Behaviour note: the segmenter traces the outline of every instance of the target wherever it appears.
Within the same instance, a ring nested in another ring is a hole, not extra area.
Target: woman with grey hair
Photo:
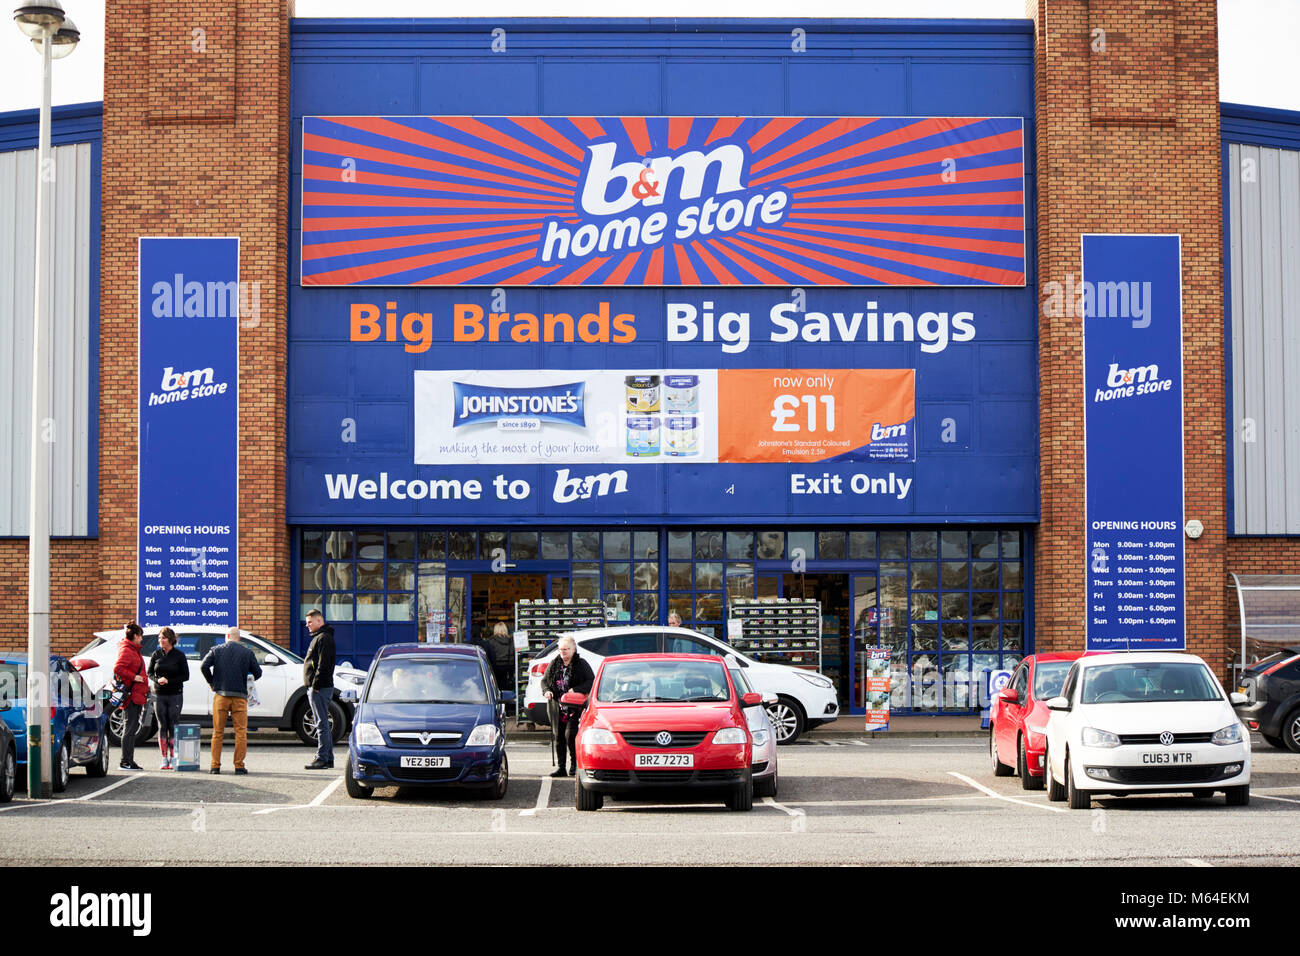
[[[590,695],[594,681],[594,675],[588,663],[577,654],[576,643],[572,637],[567,635],[559,639],[559,654],[551,661],[542,679],[542,688],[548,703],[548,716],[550,723],[557,770],[552,773],[552,777],[566,777],[566,754],[568,755],[569,768],[567,775],[576,776],[576,737],[582,708],[574,708],[559,701],[569,691]]]

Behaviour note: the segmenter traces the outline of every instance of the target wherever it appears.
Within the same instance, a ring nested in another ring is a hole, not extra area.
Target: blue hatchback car
[[[384,645],[376,654],[356,708],[345,775],[347,793],[354,798],[370,797],[375,787],[412,786],[454,787],[478,790],[494,800],[505,796],[508,784],[508,763],[505,751],[505,705],[516,695],[498,690],[491,665],[480,647],[465,644],[411,644]]]
[[[107,714],[95,693],[90,690],[65,657],[50,655],[51,702],[50,739],[56,749],[51,786],[56,793],[66,790],[72,766],[85,766],[89,777],[107,776],[110,760],[109,743],[106,732]],[[27,772],[27,734],[28,712],[27,685],[28,655],[0,653],[0,718],[12,733],[16,754],[16,774],[18,781],[25,781]]]

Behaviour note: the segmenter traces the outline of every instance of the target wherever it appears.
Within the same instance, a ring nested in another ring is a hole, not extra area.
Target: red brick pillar
[[[106,14],[102,200],[100,522],[105,622],[118,623],[136,612],[137,381],[137,238],[141,236],[238,236],[241,242],[240,275],[248,290],[240,332],[239,612],[241,625],[285,644],[289,636],[289,548],[285,523],[286,309],[290,0],[135,0],[110,4]],[[176,461],[177,481],[205,462]]]
[[[1224,674],[1230,650],[1225,639],[1225,400],[1217,29],[1215,0],[1027,0],[1027,14],[1035,23],[1035,54],[1039,284],[1079,279],[1082,232],[1177,233],[1182,235],[1184,354],[1185,514],[1205,524],[1200,540],[1186,539],[1187,646]],[[1085,629],[1084,451],[1081,319],[1076,315],[1039,316],[1042,520],[1035,542],[1035,612],[1037,649],[1082,649]]]

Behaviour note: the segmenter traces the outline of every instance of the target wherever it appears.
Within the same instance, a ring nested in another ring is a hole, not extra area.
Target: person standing
[[[214,692],[213,707],[213,732],[211,744],[211,774],[219,774],[225,726],[228,718],[234,723],[235,747],[234,761],[236,774],[247,774],[245,760],[247,745],[247,679],[251,674],[256,681],[263,674],[252,651],[241,643],[241,635],[238,627],[229,627],[225,642],[211,649],[201,663],[201,673]]]
[[[306,617],[306,623],[312,638],[304,660],[304,682],[308,690],[309,700],[316,726],[318,746],[315,760],[304,767],[310,770],[334,768],[333,735],[328,708],[333,696],[336,653],[333,627],[325,623],[322,612],[313,608]]]
[[[559,653],[548,666],[542,680],[544,695],[548,702],[548,715],[558,769],[552,773],[552,777],[566,777],[566,753],[571,767],[567,775],[576,776],[576,739],[581,710],[561,703],[561,699],[566,692],[590,694],[594,681],[594,675],[588,663],[577,654],[575,641],[570,635],[559,639]]]
[[[176,648],[176,635],[171,627],[162,627],[159,633],[159,645],[149,661],[148,674],[155,684],[155,713],[158,725],[159,745],[162,756],[162,770],[176,770],[175,731],[182,709],[184,683],[190,676],[186,655]]]
[[[499,691],[515,690],[512,676],[514,657],[515,659],[513,642],[507,626],[503,621],[499,621],[494,625],[493,633],[487,643]]]
[[[669,613],[667,621],[668,626],[673,627],[682,627],[682,620],[677,611],[674,610]]]
[[[115,677],[130,686],[131,690],[123,707],[124,717],[121,760],[119,766],[123,770],[143,770],[134,760],[134,748],[148,694],[148,683],[145,676],[146,668],[140,649],[143,639],[143,631],[139,624],[133,621],[125,625],[125,634],[113,671]]]

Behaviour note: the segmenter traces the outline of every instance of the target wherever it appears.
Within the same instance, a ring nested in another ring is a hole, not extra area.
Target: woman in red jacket
[[[124,709],[125,718],[122,739],[122,755],[119,767],[124,770],[143,770],[134,760],[135,739],[139,729],[141,716],[148,697],[148,682],[146,676],[146,666],[140,651],[143,638],[142,628],[134,621],[125,626],[125,634],[114,669],[114,676],[130,686],[131,692]]]

